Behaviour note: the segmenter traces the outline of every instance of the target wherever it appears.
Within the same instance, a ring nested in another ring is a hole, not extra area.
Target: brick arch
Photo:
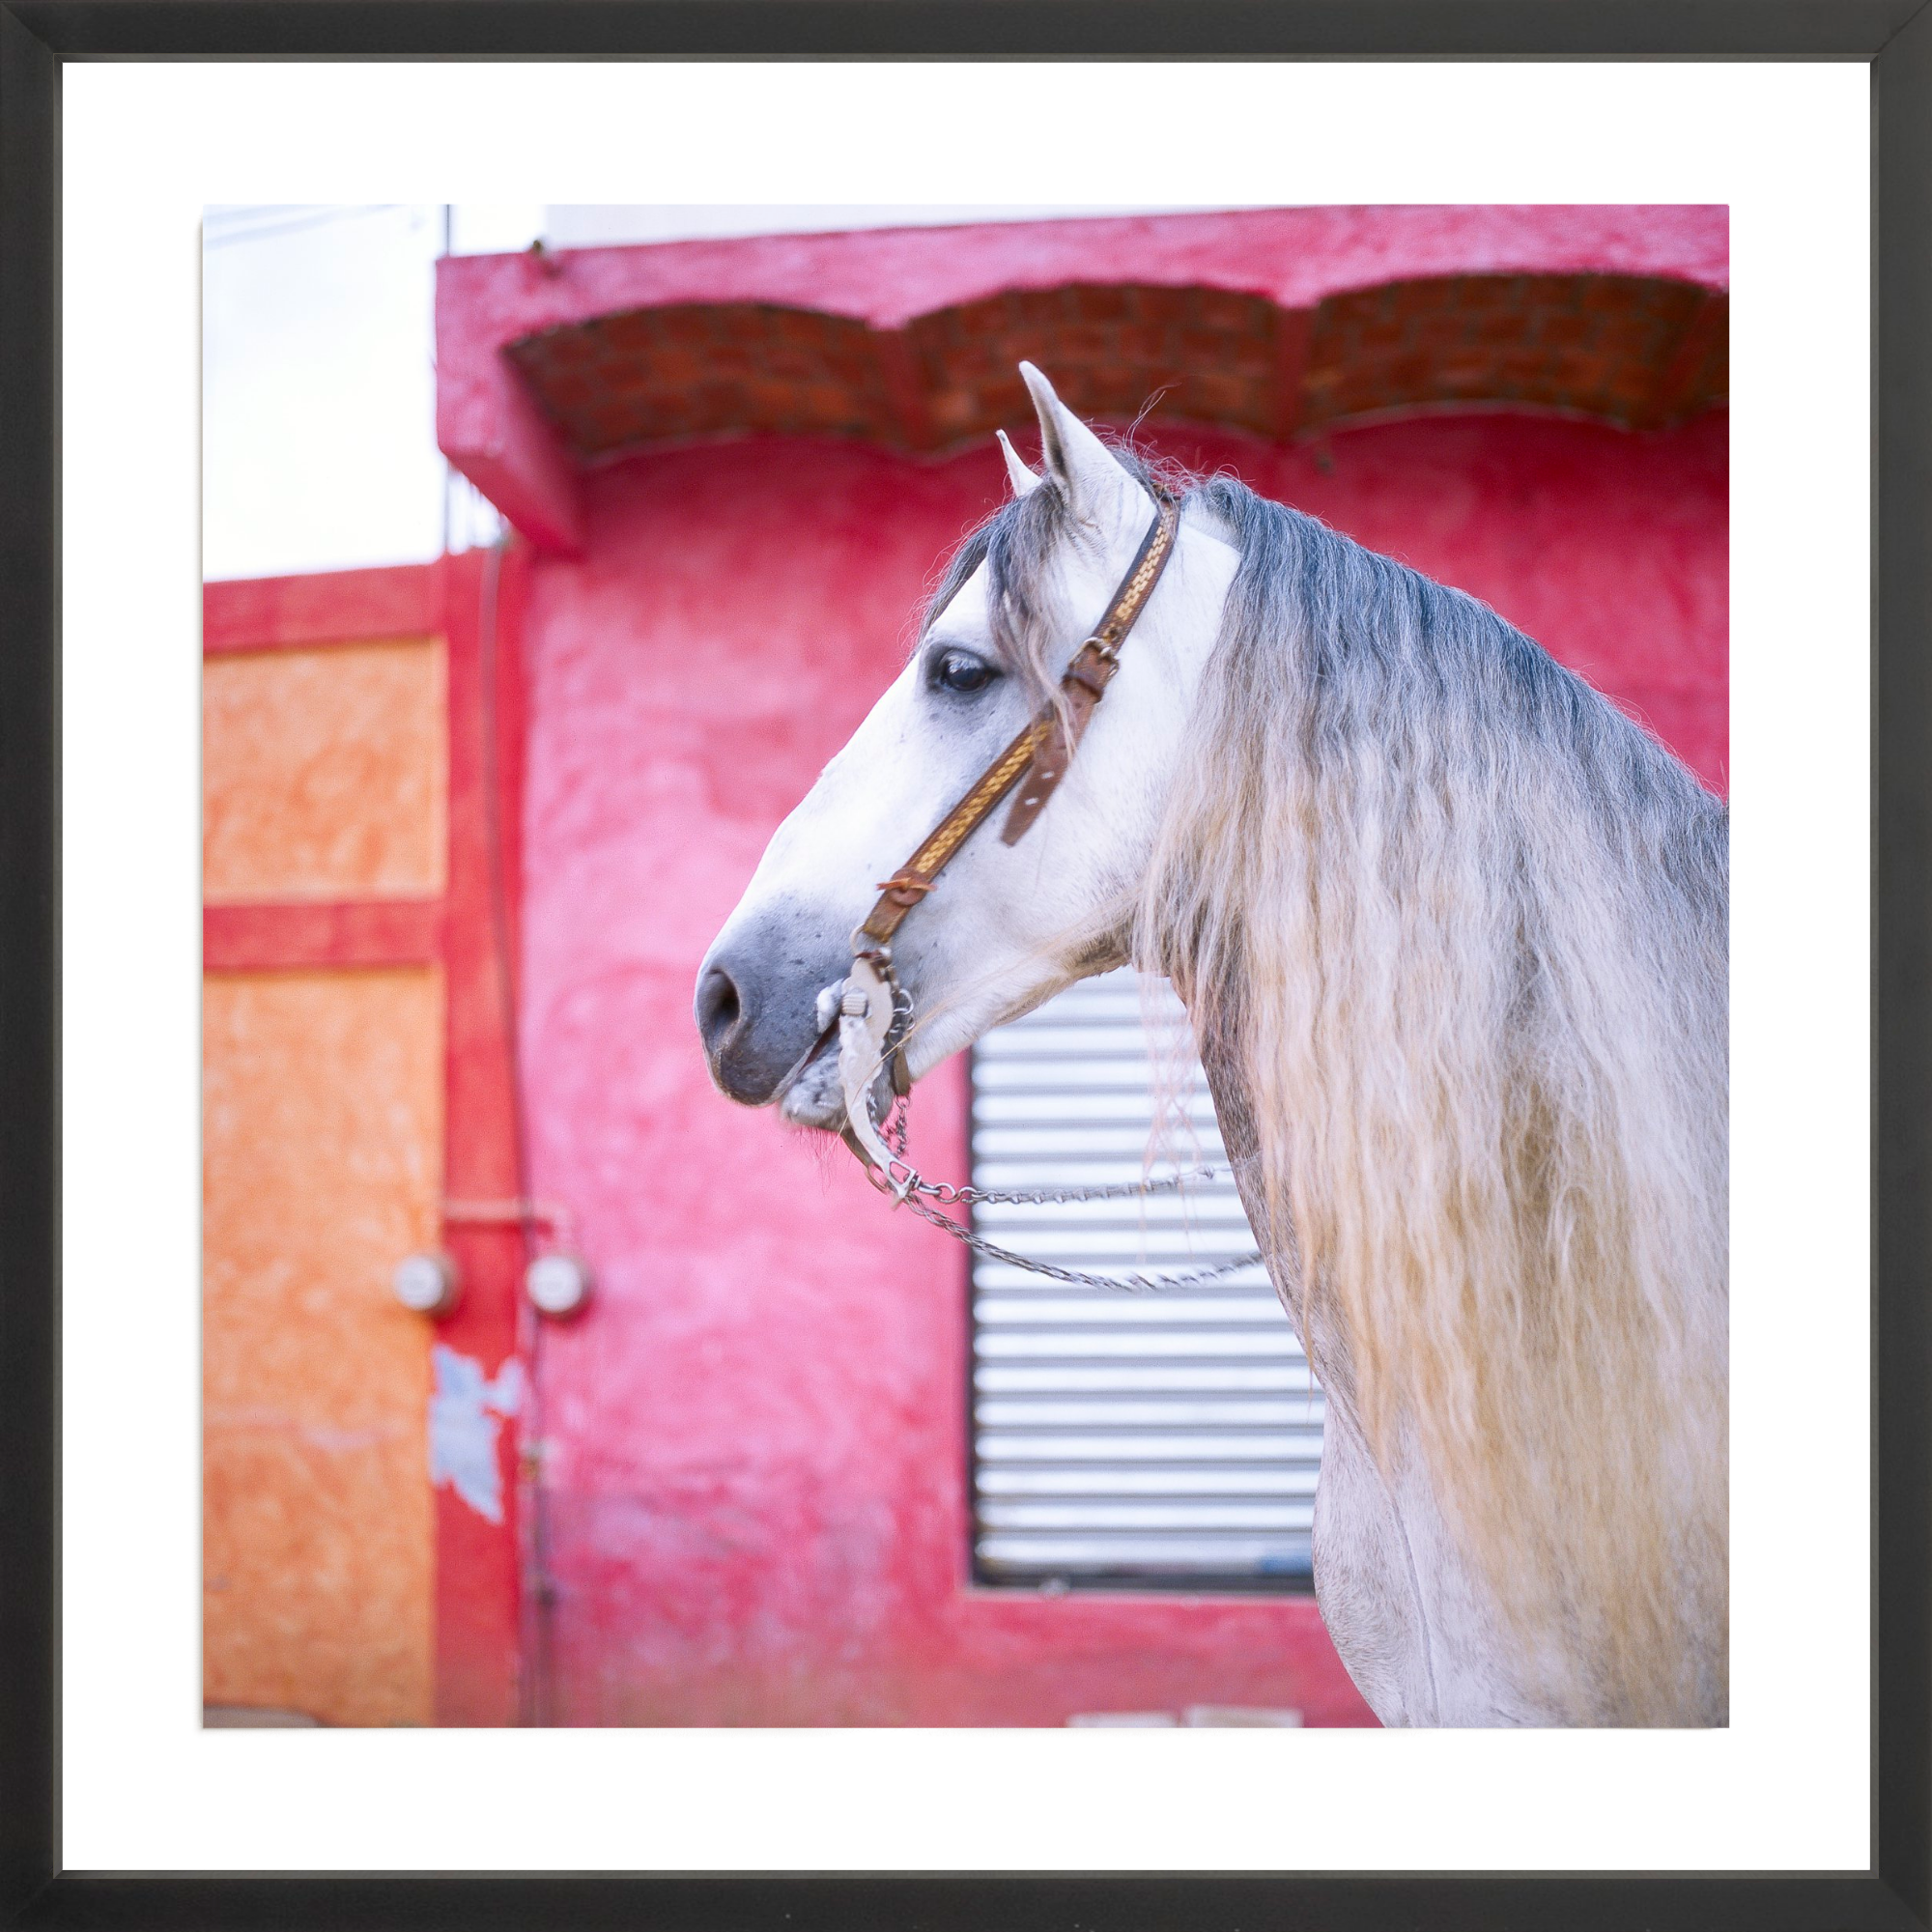
[[[1588,272],[1430,275],[1332,293],[1310,308],[1282,307],[1264,296],[1207,287],[1073,282],[1044,290],[1011,290],[915,316],[898,328],[772,302],[694,302],[637,307],[536,330],[505,346],[532,394],[579,463],[605,461],[647,445],[742,432],[842,436],[923,452],[944,449],[1032,414],[1014,367],[1023,356],[1045,366],[1067,404],[1088,416],[1130,420],[1151,402],[1154,417],[1229,426],[1280,441],[1343,423],[1422,411],[1498,407],[1579,414],[1634,429],[1662,428],[1727,401],[1728,297],[1674,277]]]

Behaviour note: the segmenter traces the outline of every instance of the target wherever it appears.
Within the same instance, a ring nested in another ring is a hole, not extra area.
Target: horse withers
[[[1662,746],[1488,608],[1224,477],[1180,487],[1175,545],[1060,785],[1021,840],[974,832],[892,939],[889,971],[916,1021],[895,1047],[910,1079],[1080,978],[1125,963],[1171,977],[1189,1016],[1249,1217],[1329,1404],[1313,1534],[1317,1600],[1345,1664],[1384,1723],[1715,1725],[1727,1720],[1727,814]],[[1007,453],[1015,495],[954,555],[904,670],[781,827],[700,969],[696,1012],[714,1080],[732,1098],[854,1137],[836,1015],[876,889],[1029,723],[1065,713],[1061,678],[1146,539],[1168,482],[1097,438],[1023,364],[1042,430],[1042,474]]]

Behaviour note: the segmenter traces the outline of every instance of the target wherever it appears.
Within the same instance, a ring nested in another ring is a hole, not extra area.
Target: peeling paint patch
[[[431,1348],[435,1387],[429,1406],[430,1476],[433,1486],[449,1485],[480,1517],[496,1525],[504,1520],[501,1476],[497,1449],[502,1421],[520,1408],[523,1388],[521,1363],[513,1358],[504,1362],[494,1381],[486,1378],[480,1362],[440,1343]]]

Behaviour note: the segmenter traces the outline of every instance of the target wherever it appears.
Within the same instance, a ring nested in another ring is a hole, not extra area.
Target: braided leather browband
[[[855,952],[886,947],[910,910],[930,891],[940,871],[1024,774],[1028,781],[1002,829],[1003,842],[1013,844],[1032,825],[1065,772],[1093,712],[1118,668],[1118,649],[1151,596],[1173,549],[1179,519],[1179,502],[1163,492],[1156,496],[1155,519],[1103,618],[1076,653],[1060,682],[1067,727],[1062,730],[1057,707],[1048,706],[1023,729],[951,810],[904,866],[883,884],[881,896],[854,936]]]

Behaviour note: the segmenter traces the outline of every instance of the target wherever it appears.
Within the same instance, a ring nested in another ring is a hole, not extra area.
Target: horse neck
[[[1283,1228],[1267,1245],[1269,1274],[1326,1399],[1330,1420],[1322,1459],[1329,1507],[1318,1520],[1318,1592],[1342,1614],[1374,1603],[1372,1656],[1347,1658],[1365,1692],[1372,1678],[1381,1687],[1370,1699],[1385,1721],[1437,1723],[1630,1721],[1620,1715],[1592,1715],[1549,1690],[1577,1672],[1562,1661],[1575,1636],[1560,1620],[1546,1621],[1537,1633],[1507,1632],[1485,1580],[1461,1550],[1445,1502],[1402,1428],[1394,1452],[1375,1450],[1359,1421],[1356,1350],[1338,1311],[1307,1296],[1292,1230]],[[1250,1087],[1231,1042],[1200,1032],[1196,1043],[1240,1198],[1258,1233],[1268,1228],[1268,1177],[1264,1174]],[[1689,1577],[1693,1633],[1708,1652],[1691,1700],[1669,1721],[1723,1722],[1723,1594],[1721,1569],[1712,1577]]]

